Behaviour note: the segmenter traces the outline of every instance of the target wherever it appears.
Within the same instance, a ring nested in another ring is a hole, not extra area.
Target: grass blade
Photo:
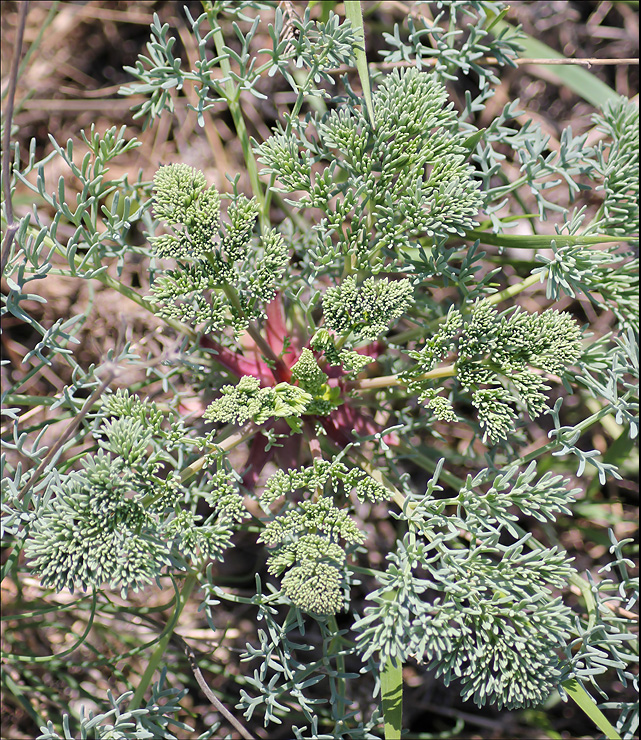
[[[384,734],[385,740],[400,740],[402,727],[402,705],[403,695],[402,664],[399,660],[396,664],[389,657],[381,676],[381,690],[384,721]]]
[[[588,102],[597,107],[603,108],[606,102],[619,99],[617,93],[588,70],[574,66],[555,66],[546,68],[547,74],[556,77],[559,83],[568,87]],[[542,42],[527,34],[524,38],[519,38],[519,42],[524,48],[524,56],[542,59],[564,59],[564,56]],[[493,25],[493,30],[499,33],[505,30],[515,31],[513,26],[504,20],[497,18]]]
[[[354,48],[356,62],[356,66],[359,76],[370,122],[373,128],[375,128],[375,121],[367,62],[365,48],[365,37],[363,21],[362,9],[360,0],[345,0],[345,13],[346,17],[351,23],[354,30],[359,33],[362,38],[362,46],[358,45]]]
[[[402,729],[403,682],[402,673],[402,661],[398,658],[396,663],[388,657],[380,678],[383,715],[384,719],[384,740],[400,740]],[[396,591],[385,594],[386,600],[393,601],[396,597]]]
[[[576,703],[581,709],[595,724],[604,734],[607,740],[621,740],[620,736],[616,730],[605,717],[589,695],[585,690],[575,679],[563,683],[563,687],[568,694]]]

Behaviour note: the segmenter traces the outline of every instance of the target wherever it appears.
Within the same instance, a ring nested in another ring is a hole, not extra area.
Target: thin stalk
[[[329,647],[330,654],[336,654],[336,667],[338,673],[345,674],[345,661],[344,656],[340,652],[341,648],[340,641],[339,630],[335,615],[331,615],[328,619],[328,627],[334,634]],[[337,701],[336,712],[339,717],[345,717],[346,695],[346,684],[345,679],[341,676],[337,676],[335,680],[337,685]]]
[[[559,444],[558,440],[554,440],[524,456],[518,458],[510,462],[510,465],[523,466],[540,456],[554,450]],[[582,433],[595,423],[601,420],[602,418],[611,413],[611,409],[605,407],[579,423],[573,429],[578,430]]]
[[[266,360],[274,365],[270,368],[276,380],[281,380],[289,373],[281,358],[278,357],[267,342],[261,335],[257,329],[248,321],[247,332],[254,341]],[[245,315],[236,292],[231,286],[226,284],[222,286],[225,294],[236,310],[241,316]]]
[[[259,427],[254,422],[248,422],[243,428],[220,443],[212,446],[212,451],[219,451],[222,453],[229,451],[249,439],[259,431]],[[203,456],[185,468],[181,471],[180,480],[183,484],[202,469],[208,460],[208,456]]]
[[[129,706],[130,711],[138,708],[141,704],[148,688],[152,681],[154,674],[163,658],[168,644],[171,639],[173,631],[183,610],[187,603],[191,594],[198,582],[198,578],[197,573],[191,573],[186,579],[177,601],[176,608],[170,622],[167,626],[151,658],[134,694]]]
[[[571,679],[562,683],[563,687],[568,694],[577,704],[580,708],[595,724],[603,733],[608,740],[621,740],[621,736],[611,724],[599,709],[593,699],[587,692],[575,679]]]
[[[51,448],[45,457],[18,494],[17,499],[22,500],[26,494],[36,482],[40,475],[53,460],[63,446],[70,438],[87,415],[95,402],[99,400],[111,382],[114,378],[116,374],[115,370],[110,368],[105,378],[98,388],[94,391],[74,418],[72,422]]]
[[[517,295],[536,283],[541,282],[545,277],[542,272],[540,275],[539,273],[531,275],[518,283],[507,288],[485,299],[486,302],[490,304],[495,305],[509,298],[511,298]]]
[[[522,467],[541,456],[551,452],[560,444],[556,439],[527,454],[510,461],[509,467],[515,466]],[[436,468],[437,463],[416,451],[417,450],[400,444],[399,448],[406,451],[414,462],[428,471],[433,473]],[[611,413],[611,409],[604,407],[573,427],[583,433],[591,426],[599,421],[607,415]],[[443,470],[438,478],[454,488],[462,488],[466,481]],[[478,484],[486,483],[494,472],[488,470],[484,477]],[[396,490],[383,481],[390,490]]]
[[[97,602],[97,592],[95,589],[92,596],[92,603],[90,609],[90,615],[84,630],[82,634],[72,646],[57,654],[52,655],[36,656],[29,654],[22,655],[11,652],[0,651],[0,655],[4,658],[11,662],[40,663],[46,663],[55,661],[70,654],[84,644],[86,639],[90,632],[95,618]]]
[[[27,712],[36,726],[41,728],[46,726],[47,720],[32,706],[33,694],[29,698],[24,687],[19,685],[13,681],[6,670],[3,670],[1,679],[8,692],[13,695],[15,699],[21,706],[23,710]]]
[[[290,137],[292,129],[292,121],[297,117],[300,112],[311,82],[321,66],[317,64],[309,72],[303,84],[299,89],[297,93],[297,97],[286,125],[285,136]],[[264,206],[267,214],[269,213],[270,206],[273,193],[273,188],[276,178],[276,174],[272,172],[266,191]]]
[[[521,235],[497,234],[471,229],[465,233],[465,239],[472,240],[479,240],[481,244],[503,247],[531,249],[540,249],[551,248],[551,242],[555,242],[557,247],[584,245],[597,245],[607,243],[629,242],[633,241],[638,237],[628,237],[614,236],[602,234],[592,235]]]
[[[421,325],[411,329],[408,329],[390,338],[389,342],[393,344],[404,344],[414,339],[425,336],[425,326]]]
[[[221,58],[220,65],[224,75],[228,78],[225,87],[228,105],[242,149],[253,193],[259,203],[260,211],[260,223],[263,233],[269,229],[269,212],[262,183],[260,181],[257,162],[252,149],[240,102],[240,92],[231,79],[231,67],[228,56],[224,51],[225,45],[222,29],[217,20],[217,12],[213,9],[207,9],[208,20],[213,31],[213,38],[217,53]]]
[[[348,391],[365,391],[383,388],[406,385],[408,381],[404,380],[398,375],[390,375],[371,378],[366,378],[345,384]],[[456,375],[456,369],[454,364],[438,367],[411,380],[413,382],[439,378],[452,377]]]
[[[412,461],[429,472],[434,473],[437,467],[437,463],[428,457],[418,452],[417,448],[408,446],[401,443],[398,448],[401,452],[405,452]],[[439,481],[443,481],[456,490],[460,490],[465,484],[464,480],[445,470],[441,470],[439,477]]]
[[[4,174],[3,192],[7,217],[7,225],[0,255],[0,273],[3,274],[10,255],[12,243],[19,228],[19,222],[14,221],[13,206],[11,196],[11,132],[16,88],[24,33],[29,3],[25,1],[20,4],[17,33],[15,38],[14,55],[8,82],[7,105],[4,114],[5,127],[2,145],[3,149],[2,162],[2,170]]]
[[[399,658],[395,661],[388,657],[380,677],[381,685],[381,694],[384,722],[384,734],[385,740],[400,740],[402,731],[403,692],[402,663]],[[387,592],[384,598],[391,600],[396,596],[395,592]]]
[[[356,61],[356,66],[361,83],[362,90],[370,123],[373,129],[376,128],[367,60],[365,47],[366,45],[362,6],[360,0],[345,0],[344,5],[346,18],[351,22],[352,28],[362,36],[362,48],[356,45],[354,49],[354,53]]]

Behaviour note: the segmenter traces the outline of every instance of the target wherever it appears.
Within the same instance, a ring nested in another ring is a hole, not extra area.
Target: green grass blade
[[[373,128],[375,128],[375,121],[367,62],[365,48],[365,36],[361,3],[360,0],[344,0],[346,18],[350,21],[353,28],[362,37],[362,47],[359,45],[355,46],[354,50],[356,61],[356,66],[359,76],[370,122]]]
[[[395,663],[388,657],[381,675],[381,688],[382,706],[384,721],[384,740],[400,740],[402,729],[403,678],[402,677],[402,663],[400,659]],[[385,599],[392,601],[396,598],[396,591],[385,593]]]
[[[46,721],[36,710],[31,704],[26,692],[17,683],[13,681],[6,671],[2,671],[2,683],[7,692],[11,694],[39,728],[46,727]],[[33,696],[34,692],[28,692]]]
[[[595,724],[604,734],[608,740],[621,740],[620,736],[616,730],[605,717],[585,690],[576,680],[572,679],[563,683],[563,687],[568,694],[576,703],[581,709]]]
[[[594,106],[601,108],[610,100],[617,100],[620,96],[607,85],[586,69],[580,67],[567,65],[569,66],[561,66],[547,67],[545,72],[557,78],[558,82],[568,87]],[[545,44],[526,34],[525,38],[519,38],[519,42],[524,48],[524,56],[543,59],[564,59],[564,56]],[[494,30],[499,33],[505,30],[515,31],[514,26],[501,19],[497,18],[493,25]]]
[[[618,237],[603,234],[589,235],[531,235],[495,234],[474,229],[465,232],[465,239],[479,240],[481,244],[505,247],[531,249],[550,249],[552,241],[559,247],[582,245],[594,245],[632,241],[634,238]]]
[[[384,734],[385,740],[400,740],[402,727],[402,707],[403,695],[402,662],[395,663],[388,658],[381,676],[381,690],[384,721]]]

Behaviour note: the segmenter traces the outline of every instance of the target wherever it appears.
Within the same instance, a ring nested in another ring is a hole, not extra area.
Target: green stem
[[[345,674],[345,659],[341,652],[341,640],[339,634],[339,630],[335,615],[331,615],[328,619],[328,627],[334,634],[329,647],[330,654],[336,655],[336,668],[338,673]],[[337,692],[337,698],[336,715],[340,718],[345,717],[346,691],[346,682],[343,676],[336,676]]]
[[[584,245],[597,245],[607,243],[615,243],[625,241],[634,241],[637,237],[617,237],[603,234],[591,235],[528,235],[495,234],[471,229],[465,233],[465,239],[472,240],[479,240],[481,244],[503,247],[531,249],[550,249],[553,241],[557,247]]]
[[[303,84],[299,88],[296,101],[289,116],[285,131],[285,136],[290,138],[292,130],[292,123],[294,119],[299,114],[312,80],[318,72],[320,65],[316,64],[309,72]],[[265,209],[268,214],[273,193],[273,188],[276,178],[276,173],[272,172],[267,188],[265,199]]]
[[[510,461],[509,467],[515,466],[522,467],[539,457],[551,452],[560,445],[558,440],[553,440],[528,454]],[[400,449],[406,451],[414,462],[428,471],[433,473],[436,468],[437,462],[417,452],[415,448],[399,445]],[[610,408],[604,407],[585,419],[574,427],[582,433],[586,431],[589,427],[598,422],[607,415],[612,413]],[[454,488],[462,488],[465,484],[464,480],[442,470],[439,479],[447,483]],[[483,479],[479,481],[479,485],[487,482],[494,472],[488,470]],[[397,491],[387,483],[383,483],[391,490]],[[529,542],[537,542],[530,538]]]
[[[407,329],[394,336],[389,338],[389,343],[396,345],[405,344],[408,342],[425,336],[425,325],[420,325],[411,329]]]
[[[416,448],[401,443],[397,448],[406,454],[408,458],[424,469],[431,473],[435,472],[438,462],[418,452]],[[464,487],[465,481],[457,476],[442,469],[438,479],[446,483],[454,489],[459,490]]]
[[[222,29],[217,20],[217,11],[212,8],[206,8],[208,19],[213,32],[213,37],[217,54],[221,57],[220,66],[227,80],[225,84],[225,90],[229,109],[242,149],[253,193],[259,203],[260,211],[260,223],[263,233],[269,229],[269,210],[267,206],[262,184],[259,177],[257,163],[251,145],[240,103],[240,92],[231,79],[231,67],[228,56],[225,51],[225,44]]]
[[[15,699],[28,714],[36,726],[41,728],[46,727],[46,719],[31,705],[34,698],[34,693],[29,692],[30,696],[24,691],[25,687],[19,685],[13,681],[6,670],[3,670],[1,679],[8,692],[12,694]]]
[[[354,51],[356,66],[359,76],[361,82],[361,86],[369,119],[372,129],[376,129],[375,120],[365,46],[366,45],[362,5],[360,0],[345,0],[344,5],[346,18],[351,22],[352,27],[362,38],[362,47],[356,45]]]
[[[220,443],[212,446],[212,450],[222,453],[229,451],[249,439],[259,431],[259,427],[251,421],[246,426]],[[183,484],[202,469],[208,460],[209,456],[203,456],[185,468],[181,471],[180,480]]]
[[[509,287],[485,299],[487,303],[494,305],[499,303],[506,299],[514,297],[529,287],[539,282],[542,282],[545,276],[537,273],[532,275],[516,284]]]
[[[406,385],[408,381],[404,380],[398,375],[390,375],[363,379],[354,381],[346,384],[347,391],[365,391],[383,388]],[[452,377],[456,375],[456,369],[454,364],[436,368],[413,379],[412,382],[448,377]]]
[[[248,320],[246,330],[257,346],[261,350],[263,357],[273,365],[271,369],[276,380],[280,380],[287,375],[288,371],[281,358],[278,357],[267,342],[261,335],[257,329]],[[223,291],[240,316],[245,316],[244,312],[237,294],[233,287],[227,284],[223,284]]]
[[[134,694],[129,706],[130,711],[138,708],[141,704],[148,688],[152,681],[155,672],[164,656],[168,644],[172,636],[173,631],[184,608],[188,601],[191,594],[198,582],[198,577],[196,573],[191,573],[186,579],[177,601],[175,610],[171,620],[161,637]]]
[[[90,614],[87,624],[82,634],[71,647],[66,649],[59,653],[53,655],[37,656],[29,654],[22,655],[11,652],[11,653],[0,651],[0,656],[10,662],[15,662],[19,661],[27,663],[44,663],[56,661],[70,654],[83,645],[92,628],[96,612],[97,598],[97,592],[95,589],[92,596],[92,602]]]
[[[385,740],[400,740],[402,729],[403,691],[402,664],[400,660],[394,661],[390,657],[386,661],[380,677],[382,706],[384,719],[384,734]],[[395,597],[395,592],[387,592],[384,597],[392,601]]]
[[[540,456],[552,451],[559,446],[559,440],[554,440],[524,456],[518,458],[510,462],[510,466],[523,466]],[[611,409],[605,407],[577,424],[573,429],[578,430],[582,433],[593,424],[601,420],[602,418],[611,413]]]

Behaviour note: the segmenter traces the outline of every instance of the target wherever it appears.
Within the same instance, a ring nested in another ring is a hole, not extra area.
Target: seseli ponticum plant
[[[171,29],[154,15],[148,52],[128,71],[136,80],[121,92],[138,96],[134,115],[148,125],[175,114],[176,92],[184,91],[202,126],[228,111],[245,163],[212,185],[211,163],[161,163],[151,178],[109,177],[109,162],[141,145],[120,129],[84,134],[85,157],[57,141],[43,161],[11,144],[10,193],[30,190],[42,206],[19,215],[7,254],[5,308],[40,337],[26,358],[42,373],[54,363],[69,368],[68,383],[48,404],[69,426],[53,446],[25,412],[41,403],[15,383],[4,394],[3,543],[11,553],[3,574],[33,573],[45,590],[71,592],[91,615],[77,647],[90,646],[93,618],[138,614],[158,631],[142,677],[118,675],[103,712],[41,723],[40,739],[173,737],[192,728],[177,718],[187,676],[170,651],[185,642],[174,633],[189,603],[196,603],[212,631],[239,613],[255,625],[238,650],[220,698],[207,687],[219,720],[238,737],[266,736],[276,724],[298,739],[400,737],[403,665],[440,686],[454,684],[464,700],[514,710],[572,696],[607,737],[633,738],[637,724],[632,701],[607,694],[613,675],[624,687],[635,680],[631,624],[637,593],[627,546],[610,529],[606,557],[590,570],[563,546],[574,510],[628,473],[638,426],[638,264],[634,251],[638,220],[638,108],[615,95],[594,117],[594,143],[565,129],[556,145],[510,101],[484,129],[477,118],[518,56],[520,31],[499,31],[506,7],[498,2],[423,2],[384,38],[387,48],[366,78],[361,3],[345,3],[346,18],[318,5],[220,0],[184,9],[196,59],[191,71],[175,54]],[[88,313],[44,326],[32,312],[38,282],[54,275],[101,284],[144,310],[173,341],[161,352],[128,331],[99,365],[73,354]],[[288,108],[273,108],[268,135],[247,116],[251,100],[264,101],[276,90],[288,90]],[[161,624],[135,598],[163,590],[172,596]],[[237,582],[223,575],[241,552],[253,552],[252,565]],[[67,172],[54,193],[43,166],[54,157]],[[123,270],[131,260],[146,266],[142,288],[126,282]],[[605,452],[588,448],[597,428],[613,443]],[[202,690],[199,658],[186,646],[182,651]],[[218,723],[199,737],[228,737]],[[76,205],[70,205],[67,178],[77,183]],[[11,222],[10,201],[4,200],[3,224]],[[452,82],[465,90],[454,104]]]

